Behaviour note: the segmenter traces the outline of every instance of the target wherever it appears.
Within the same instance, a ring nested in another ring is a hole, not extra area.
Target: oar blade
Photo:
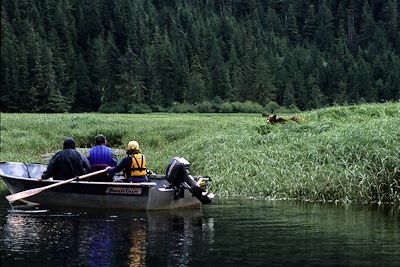
[[[9,202],[10,203],[14,202],[18,200],[26,198],[39,193],[44,189],[42,188],[36,188],[32,189],[24,191],[14,194],[6,196],[6,198]]]

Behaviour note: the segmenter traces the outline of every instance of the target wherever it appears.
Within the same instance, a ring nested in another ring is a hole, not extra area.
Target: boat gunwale
[[[114,185],[119,184],[117,185],[132,186],[142,186],[153,187],[157,186],[157,182],[141,182],[137,183],[129,182],[120,182],[118,181],[104,182],[88,181],[80,180],[69,182],[74,184],[78,183],[81,184],[85,184],[108,185]],[[7,174],[0,168],[0,177],[6,177],[8,178],[29,181],[34,181],[47,184],[51,184],[64,181],[64,180],[50,179],[52,180],[46,179],[38,180],[38,178],[30,177],[25,177],[15,176]],[[32,164],[46,166],[46,164],[40,163],[13,162],[4,162],[3,160],[0,164],[12,164],[24,166],[27,168],[27,164]],[[166,180],[165,175],[161,174],[150,174],[147,178],[154,180]]]
[[[72,181],[69,183],[74,184],[82,184],[103,185],[116,185],[131,186],[135,186],[154,187],[158,184],[155,182],[142,182],[138,183],[126,182],[104,182],[86,181],[82,181],[76,180],[78,181]],[[4,174],[0,174],[0,177],[2,177],[20,180],[37,182],[40,183],[47,183],[52,184],[64,181],[66,180],[38,180],[34,178],[28,178],[15,176]],[[158,179],[162,180],[162,177]]]

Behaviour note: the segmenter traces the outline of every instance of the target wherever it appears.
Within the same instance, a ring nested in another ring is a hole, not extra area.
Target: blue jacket
[[[117,159],[113,156],[111,148],[110,148],[105,145],[96,145],[89,150],[89,153],[88,158],[93,170],[102,169],[107,166],[109,166],[113,167],[117,165]]]

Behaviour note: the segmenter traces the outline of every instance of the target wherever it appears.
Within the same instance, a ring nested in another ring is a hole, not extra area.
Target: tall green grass
[[[79,147],[89,147],[93,144],[95,135],[101,132],[107,136],[110,144],[118,153],[120,159],[124,156],[122,152],[129,140],[138,140],[148,161],[148,167],[159,173],[164,173],[169,161],[175,156],[183,156],[191,162],[191,173],[195,175],[208,175],[213,178],[212,190],[222,197],[244,197],[343,202],[381,202],[400,203],[400,102],[383,104],[369,104],[354,106],[326,108],[299,114],[303,120],[299,123],[289,123],[281,125],[269,125],[260,114],[140,114],[1,114],[1,161],[47,162],[49,155],[61,149],[63,140],[67,136],[74,137]]]

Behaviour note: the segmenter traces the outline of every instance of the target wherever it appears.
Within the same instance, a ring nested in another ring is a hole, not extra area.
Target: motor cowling
[[[210,203],[211,199],[207,195],[207,193],[203,187],[199,185],[195,179],[191,176],[189,171],[190,163],[185,159],[181,157],[176,157],[171,160],[167,168],[166,174],[166,178],[169,183],[179,192],[182,188],[187,188],[191,192],[193,196],[200,200],[203,203]]]

